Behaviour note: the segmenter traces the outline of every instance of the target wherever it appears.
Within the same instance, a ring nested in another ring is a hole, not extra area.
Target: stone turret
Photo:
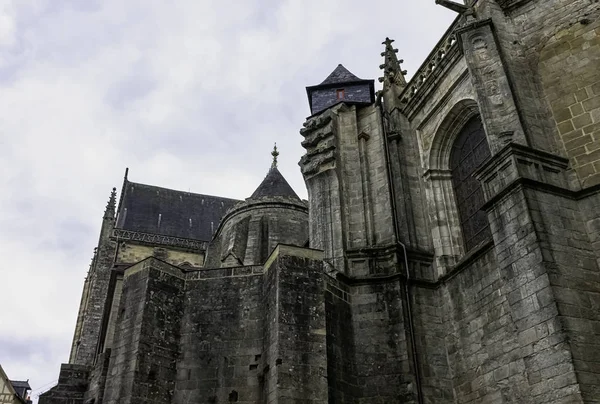
[[[312,86],[306,88],[312,116],[334,105],[341,102],[366,105],[373,103],[375,98],[374,87],[374,81],[361,79],[356,76],[349,71],[341,63],[334,70],[323,82],[318,85]]]
[[[277,148],[272,152],[273,162],[266,176],[250,197],[232,207],[224,216],[212,242],[208,253],[206,267],[226,267],[248,265],[259,265],[264,263],[278,243],[299,246],[305,246],[308,242],[308,211],[306,203],[301,200],[279,171],[277,165]]]
[[[375,103],[371,93],[360,102],[344,99],[329,107],[331,100],[317,97],[324,83],[336,82],[339,87],[352,88],[348,83],[356,78],[341,65],[319,86],[307,88],[313,114],[305,123],[301,133],[304,138],[302,145],[307,151],[299,163],[308,189],[310,209],[310,247],[323,250],[326,261],[335,269],[352,276],[386,275],[395,271],[395,243],[385,156],[384,138],[381,110]],[[357,88],[364,86],[373,80],[360,80]],[[315,115],[316,110],[326,108],[319,115]]]

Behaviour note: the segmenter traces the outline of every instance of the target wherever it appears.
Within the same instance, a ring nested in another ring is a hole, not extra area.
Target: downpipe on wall
[[[376,104],[379,108],[380,117],[380,121],[383,133],[383,139],[387,169],[388,185],[390,195],[392,216],[394,231],[397,247],[402,247],[406,274],[406,280],[404,286],[406,298],[407,319],[409,328],[410,342],[414,367],[417,398],[418,404],[424,404],[419,362],[416,344],[416,337],[414,331],[414,323],[412,313],[411,296],[409,284],[411,279],[407,256],[407,252],[406,245],[399,240],[400,232],[396,207],[396,197],[395,188],[393,183],[390,151],[387,139],[387,132],[383,114],[384,113],[382,95],[380,92],[377,97]],[[396,253],[398,256],[398,248]]]

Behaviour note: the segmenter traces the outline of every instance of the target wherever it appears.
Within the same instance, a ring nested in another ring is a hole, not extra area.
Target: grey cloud
[[[57,378],[60,362],[67,359],[82,286],[111,187],[121,185],[124,168],[129,166],[131,180],[167,187],[235,198],[245,198],[259,185],[269,166],[271,146],[276,141],[280,150],[280,169],[302,198],[307,195],[297,164],[303,152],[298,131],[309,112],[304,86],[320,83],[340,62],[362,78],[378,78],[382,39],[393,36],[410,73],[414,72],[455,16],[429,2],[375,0],[367,4],[354,0],[284,0],[236,2],[236,8],[219,1],[182,0],[175,3],[142,0],[68,1],[9,0],[7,8],[0,8],[0,17],[10,22],[0,34],[0,184],[4,192],[0,202],[0,256],[9,257],[0,268],[0,284],[26,285],[26,298],[16,291],[0,297],[0,305],[11,308],[11,315],[3,317],[0,327],[0,344],[28,352],[24,357],[9,356],[0,347],[0,361],[12,378],[30,378],[34,388]],[[28,347],[22,345],[23,333],[16,333],[25,321],[36,326],[25,331],[36,334]]]

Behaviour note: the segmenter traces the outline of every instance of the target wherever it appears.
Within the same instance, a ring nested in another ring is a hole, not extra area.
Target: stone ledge
[[[513,187],[516,181],[526,180],[531,183],[543,185],[547,187],[560,189],[568,192],[568,181],[565,173],[569,162],[566,158],[515,143],[509,143],[484,163],[475,173],[476,178],[481,182],[487,207],[491,200],[496,200],[499,194],[505,194],[508,187]]]
[[[281,256],[291,256],[319,261],[323,261],[323,251],[321,250],[307,248],[294,246],[285,244],[278,244],[273,251],[266,261],[264,265],[264,273],[268,272],[269,269],[275,260],[276,260]]]
[[[159,271],[167,273],[181,279],[185,279],[185,272],[180,268],[158,259],[154,257],[148,257],[143,260],[129,267],[124,270],[124,279],[136,273],[141,272],[147,270],[149,271],[153,269]]]
[[[186,280],[190,281],[207,280],[226,278],[244,277],[262,275],[263,273],[263,267],[255,265],[253,266],[244,266],[221,268],[214,268],[200,269],[188,272]]]
[[[205,251],[207,246],[207,242],[193,239],[188,239],[164,235],[140,232],[115,228],[110,237],[117,242],[124,241],[132,241],[142,245],[155,246],[166,246],[179,250],[192,252]]]

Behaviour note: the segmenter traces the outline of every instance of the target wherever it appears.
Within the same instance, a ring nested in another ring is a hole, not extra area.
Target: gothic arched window
[[[469,121],[462,129],[454,143],[450,157],[450,167],[452,175],[452,181],[456,197],[457,207],[465,244],[465,250],[469,251],[491,235],[486,212],[481,209],[484,203],[483,192],[478,180],[472,175],[491,154],[486,138],[485,132],[480,117],[476,116]]]

